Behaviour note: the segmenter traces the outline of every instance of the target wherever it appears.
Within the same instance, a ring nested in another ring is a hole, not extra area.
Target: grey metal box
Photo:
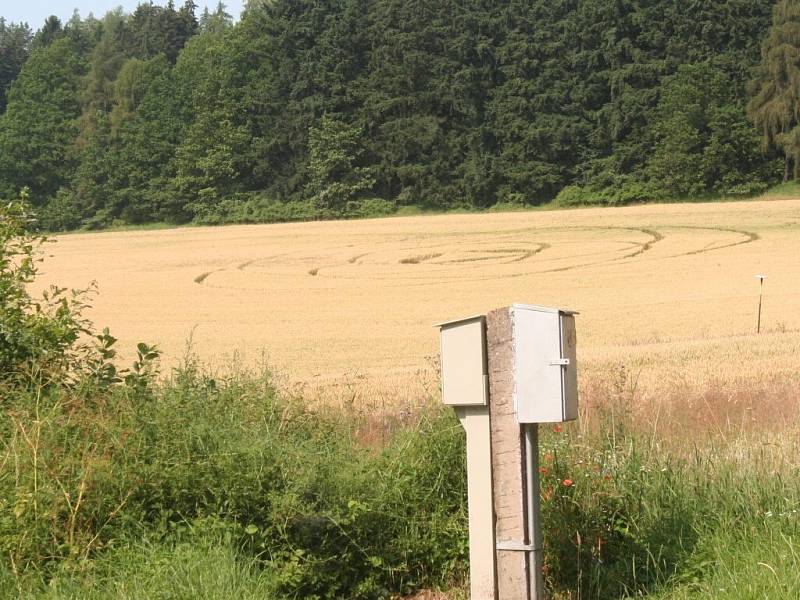
[[[514,349],[514,403],[518,421],[522,423],[543,423],[568,421],[576,419],[578,415],[575,312],[533,305],[515,304],[511,308]]]
[[[488,386],[485,329],[485,316],[477,316],[440,324],[442,396],[444,404],[454,406],[480,406],[488,404]]]

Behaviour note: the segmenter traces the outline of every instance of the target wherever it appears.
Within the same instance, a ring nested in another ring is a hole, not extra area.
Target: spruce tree
[[[18,74],[28,57],[32,37],[30,29],[26,23],[7,23],[4,18],[0,16],[0,115],[5,111],[7,90]]]
[[[60,19],[54,15],[50,15],[45,21],[41,29],[38,30],[33,39],[33,47],[36,48],[47,47],[63,35],[63,28]]]

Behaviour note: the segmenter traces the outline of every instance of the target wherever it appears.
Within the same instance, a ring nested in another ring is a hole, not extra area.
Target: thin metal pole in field
[[[766,280],[766,275],[757,275],[756,277],[760,282],[759,299],[758,312],[757,329],[757,333],[760,334],[761,318],[762,309],[763,287],[763,283],[765,278]]]

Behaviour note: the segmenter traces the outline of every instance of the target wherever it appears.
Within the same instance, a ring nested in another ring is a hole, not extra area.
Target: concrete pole
[[[494,518],[492,501],[491,450],[489,406],[461,406],[456,408],[457,415],[466,433],[467,441],[467,472],[468,494],[470,579],[470,600],[496,600]]]
[[[530,585],[528,557],[531,549],[526,523],[526,479],[524,446],[521,426],[516,419],[513,396],[514,390],[514,353],[511,311],[506,307],[489,312],[486,321],[488,370],[490,397],[490,415],[495,524],[495,535],[497,546],[497,592],[499,600],[539,600],[530,598]]]

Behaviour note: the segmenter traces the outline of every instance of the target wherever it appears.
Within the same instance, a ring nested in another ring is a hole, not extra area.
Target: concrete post
[[[543,553],[540,517],[540,488],[538,466],[538,424],[568,421],[577,418],[577,366],[574,312],[535,305],[517,304],[478,316],[440,324],[441,332],[443,402],[455,408],[467,433],[471,600],[545,600],[542,567]]]
[[[492,501],[491,452],[491,440],[489,406],[461,406],[454,408],[467,435],[467,472],[468,494],[469,531],[470,585],[470,600],[496,600],[495,559],[494,517]]]
[[[516,418],[514,406],[514,355],[512,321],[509,307],[491,311],[487,316],[487,350],[490,399],[489,406],[490,414],[495,523],[495,536],[499,547],[506,549],[497,549],[497,592],[499,600],[529,600],[529,582],[527,553],[519,546],[527,542],[524,444],[521,427]]]

